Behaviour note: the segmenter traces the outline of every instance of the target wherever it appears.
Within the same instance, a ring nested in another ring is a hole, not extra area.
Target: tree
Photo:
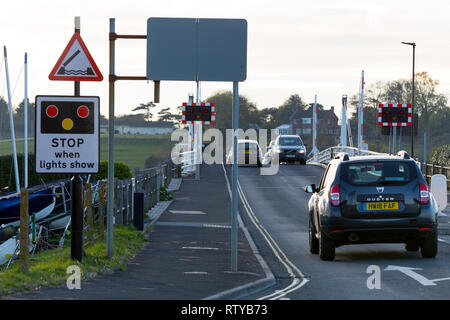
[[[171,121],[178,125],[180,124],[181,120],[181,107],[178,107],[179,111],[177,114],[174,114],[170,112],[170,107],[166,107],[168,108],[164,108],[158,112],[158,118],[162,121]]]
[[[146,121],[146,114],[144,113],[140,113],[136,114],[120,115],[116,117],[115,118],[115,119],[125,121],[131,121],[129,122],[138,121]]]
[[[24,126],[24,102],[23,100],[15,110],[14,117],[15,130],[18,132],[18,136],[21,136],[23,132]],[[28,101],[27,114],[28,122],[27,120],[28,126],[28,136],[33,136],[34,134],[35,116],[35,104],[32,102]]]
[[[0,136],[5,138],[10,137],[10,130],[9,117],[8,104],[2,96],[0,96]]]
[[[282,105],[277,108],[266,108],[261,111],[261,120],[263,123],[263,127],[268,129],[272,129],[282,124],[289,123],[291,115],[297,110],[304,110],[307,106],[302,99],[298,94],[292,94]]]
[[[131,111],[138,111],[143,110],[145,115],[145,120],[150,122],[153,116],[151,109],[152,108],[157,106],[151,101],[149,102],[145,104],[141,103],[138,107],[135,108]]]
[[[232,91],[220,91],[206,99],[207,101],[214,102],[215,106],[216,118],[216,127],[221,128],[232,128]],[[251,123],[260,124],[260,118],[259,112],[254,103],[249,101],[245,96],[239,95],[239,128],[245,128]]]
[[[427,140],[431,137],[428,144],[429,146],[428,151],[432,149],[433,145],[440,144],[450,139],[450,136],[447,129],[449,123],[445,120],[450,120],[450,110],[447,99],[444,95],[437,92],[437,88],[439,81],[432,79],[427,72],[415,73],[415,101],[414,112],[418,114],[419,118],[418,129],[419,133],[416,141],[422,139],[424,131],[428,132],[427,136]],[[412,102],[412,83],[410,79],[400,79],[387,82],[379,82],[372,86],[365,92],[364,103],[364,130],[366,138],[380,136],[380,129],[378,129],[378,120],[377,112],[378,104],[393,103],[407,104]],[[358,104],[358,96],[355,95],[350,98],[350,105],[354,107],[355,111],[352,115],[351,122],[355,129],[357,118],[356,107]],[[420,143],[423,145],[423,139]]]

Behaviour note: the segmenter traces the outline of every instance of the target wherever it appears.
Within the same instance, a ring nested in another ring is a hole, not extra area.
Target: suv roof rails
[[[410,157],[408,153],[404,150],[402,150],[398,152],[397,155],[398,156],[403,158],[404,159],[410,159]]]
[[[347,161],[349,160],[349,156],[348,153],[342,152],[338,152],[340,153],[337,153],[334,159],[339,159],[343,161]]]

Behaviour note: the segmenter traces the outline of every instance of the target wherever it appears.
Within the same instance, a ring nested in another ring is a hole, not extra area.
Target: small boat
[[[36,214],[36,221],[43,219],[49,215],[54,210],[56,202],[56,197],[55,188],[52,186],[33,192],[30,188],[29,199],[29,215]],[[11,193],[0,197],[0,225],[8,225],[16,227],[20,225],[20,195],[16,193]]]
[[[15,253],[17,249],[17,241],[15,236],[14,236],[4,242],[0,245],[0,265],[2,265],[8,262]]]

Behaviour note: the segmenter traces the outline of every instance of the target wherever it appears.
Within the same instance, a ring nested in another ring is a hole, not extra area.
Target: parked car
[[[256,140],[252,140],[238,139],[238,165],[252,165],[260,167],[262,166],[262,153],[257,141]],[[233,164],[233,146],[227,155],[226,162],[228,164]]]
[[[417,164],[405,151],[400,151],[397,156],[364,156],[350,157],[346,154],[340,154],[334,159],[330,161],[317,187],[313,184],[305,187],[305,191],[312,194],[308,204],[310,253],[319,254],[322,260],[333,260],[335,256],[335,248],[343,245],[373,243],[404,243],[407,251],[421,251],[422,256],[426,258],[434,258],[437,254],[437,225],[438,207]]]
[[[306,157],[307,159],[306,150],[306,146],[298,135],[279,135],[275,140],[273,144],[268,151],[269,153],[267,159],[275,159],[278,157],[278,162],[295,162],[297,161],[301,164],[306,164]]]

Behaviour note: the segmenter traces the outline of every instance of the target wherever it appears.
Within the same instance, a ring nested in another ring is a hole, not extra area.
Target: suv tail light
[[[340,189],[339,185],[333,185],[331,188],[330,193],[330,197],[331,205],[334,206],[339,206],[340,204]]]
[[[429,193],[427,185],[423,183],[421,183],[419,184],[420,194],[420,203],[423,204],[428,204],[429,202]]]

